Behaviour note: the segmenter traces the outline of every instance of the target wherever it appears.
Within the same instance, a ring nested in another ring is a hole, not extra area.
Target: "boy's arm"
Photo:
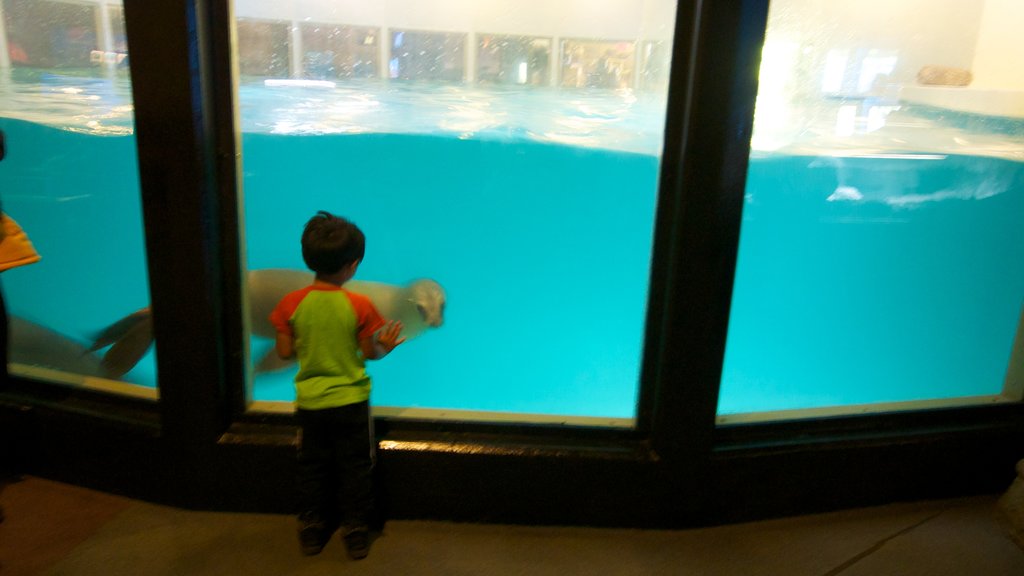
[[[276,340],[275,349],[279,357],[283,359],[291,359],[295,354],[293,337],[289,334],[278,332],[276,335]]]
[[[365,359],[375,360],[383,358],[396,347],[404,342],[405,338],[400,336],[403,325],[400,321],[388,321],[383,327],[369,337],[361,339],[359,342],[361,350]]]

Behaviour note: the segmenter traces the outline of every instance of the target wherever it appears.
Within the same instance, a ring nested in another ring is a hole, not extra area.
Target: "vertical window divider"
[[[233,416],[242,415],[251,399],[251,364],[249,356],[249,329],[243,237],[241,159],[241,132],[238,108],[238,65],[233,53],[235,44],[234,0],[208,0],[207,18],[209,31],[212,100],[213,112],[217,120],[214,125],[216,143],[217,195],[221,217],[220,238],[222,264],[223,308],[222,336],[227,352],[226,391],[229,410]]]
[[[225,169],[223,142],[218,140],[216,96],[210,80],[221,71],[212,63],[209,18],[212,3],[201,0],[183,0],[155,3],[138,0],[124,0],[127,38],[131,49],[131,71],[143,211],[161,399],[162,432],[170,449],[187,457],[212,444],[228,425],[230,410],[226,383],[238,379],[233,368],[237,343],[224,335],[241,331],[240,314],[225,303],[233,299],[230,278],[237,273],[237,244],[225,243],[226,235],[236,231],[237,213],[232,213],[219,189],[232,176]]]
[[[696,0],[678,5],[657,221],[640,416],[641,427],[650,430],[652,448],[674,471],[689,470],[676,480],[694,480],[708,473],[707,459],[711,454],[737,250],[761,49],[767,24],[768,0],[719,3]]]

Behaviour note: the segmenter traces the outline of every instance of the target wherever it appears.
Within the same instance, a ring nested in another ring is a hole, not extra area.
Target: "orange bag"
[[[38,262],[41,258],[34,248],[28,236],[14,220],[4,213],[0,213],[2,220],[2,236],[0,236],[0,272],[13,268]]]

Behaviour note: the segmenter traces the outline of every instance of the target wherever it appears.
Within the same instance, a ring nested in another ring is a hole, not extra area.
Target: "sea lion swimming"
[[[124,374],[112,375],[105,370],[99,358],[89,353],[84,344],[44,326],[16,316],[9,316],[10,352],[9,360],[11,364],[19,364],[31,367],[40,367],[78,375],[108,378],[118,378]]]
[[[445,294],[443,289],[435,280],[419,279],[402,286],[370,281],[352,280],[344,284],[344,289],[368,296],[373,302],[378,311],[385,319],[402,321],[403,326],[402,336],[408,339],[418,336],[428,328],[435,328],[442,325],[445,305]],[[284,295],[307,286],[313,282],[314,276],[311,272],[291,269],[263,269],[249,271],[247,279],[250,302],[250,328],[253,334],[269,338],[276,336],[268,318],[271,312]]]
[[[345,283],[344,289],[368,296],[385,319],[402,321],[403,326],[402,335],[407,339],[414,338],[430,328],[437,328],[443,324],[446,295],[440,284],[431,279],[419,279],[402,286],[378,282],[354,280]],[[96,337],[89,351],[94,351],[110,346],[102,360],[103,367],[107,374],[119,376],[131,370],[147,351],[153,340],[151,312],[148,307],[133,313],[108,326]],[[274,328],[269,321],[270,312],[287,293],[311,285],[314,277],[311,272],[291,269],[262,269],[249,271],[247,277],[249,301],[249,324],[252,335],[265,338],[275,338]],[[278,359],[273,352],[256,362],[256,371],[263,372],[284,368],[293,362]]]

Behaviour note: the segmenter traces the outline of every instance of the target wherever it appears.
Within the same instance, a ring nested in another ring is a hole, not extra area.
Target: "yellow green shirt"
[[[288,294],[278,304],[269,317],[278,332],[293,337],[299,368],[295,378],[297,407],[303,409],[322,409],[342,406],[369,400],[371,380],[365,369],[365,362],[359,344],[360,339],[370,337],[386,323],[368,297],[337,287],[312,285]]]

